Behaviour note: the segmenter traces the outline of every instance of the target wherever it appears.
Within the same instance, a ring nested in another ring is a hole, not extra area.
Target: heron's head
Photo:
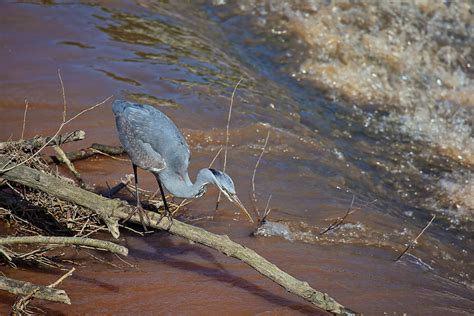
[[[233,181],[226,173],[213,169],[209,169],[213,175],[214,183],[225,196],[232,202],[239,206],[239,207],[247,216],[251,222],[254,222],[252,218],[241,202],[236,193]]]

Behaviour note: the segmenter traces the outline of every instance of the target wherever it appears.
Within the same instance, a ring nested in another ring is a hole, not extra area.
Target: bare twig
[[[408,243],[404,251],[399,255],[395,261],[396,262],[397,262],[407,253],[410,248],[414,248],[416,246],[417,242],[417,241],[420,237],[432,223],[436,217],[436,215],[433,215],[433,216],[426,226],[422,229],[420,233],[418,234],[414,240]]]
[[[8,253],[9,251],[5,248],[0,246],[0,254],[4,256],[7,260],[9,262],[13,261],[12,260],[12,259],[9,253]]]
[[[72,274],[75,270],[75,268],[73,267],[66,273],[57,280],[48,286],[50,288],[54,288],[62,282],[63,280],[72,275]]]
[[[60,133],[63,127],[65,126],[78,117],[82,115],[87,112],[91,111],[97,107],[104,104],[105,103],[110,99],[113,97],[109,95],[109,97],[98,103],[81,111],[69,119],[61,123],[58,129],[51,139],[47,142],[32,155],[28,158],[10,167],[6,167],[12,162],[10,161],[3,166],[0,170],[0,174],[11,170],[19,166],[23,165],[34,158],[35,157],[57,137]]]
[[[88,255],[96,260],[108,265],[109,265],[115,268],[121,269],[122,268],[117,265],[109,261],[104,260],[96,256],[89,252],[86,252]]]
[[[108,101],[112,96],[110,96],[104,100],[92,106],[81,111],[66,121],[67,111],[67,105],[64,86],[61,75],[58,69],[58,74],[61,85],[63,98],[63,111],[62,122],[56,132],[52,138],[53,139],[59,135],[63,127],[65,126],[75,119],[83,114],[92,110]],[[13,169],[20,165],[22,165],[29,161],[39,154],[45,147],[49,145],[52,140],[50,140],[41,147],[41,148],[28,158],[23,161],[12,166],[7,168],[8,164],[10,164],[11,160],[0,169],[0,173],[2,173]]]
[[[22,140],[24,139],[24,135],[26,124],[26,118],[29,104],[27,99],[25,99],[25,108],[24,112],[23,121],[21,137],[20,139]]]
[[[270,206],[268,205],[270,205],[270,201],[272,197],[272,195],[270,194],[267,201],[265,209],[263,216],[261,220],[261,222],[264,222],[269,214],[270,214],[271,210]]]
[[[242,77],[236,84],[232,93],[231,98],[228,115],[226,129],[226,140],[224,154],[223,172],[225,172],[227,163],[227,156],[229,140],[229,129],[232,111],[235,93],[239,85],[243,79]],[[221,198],[221,191],[219,191],[216,204],[216,212],[218,209]]]
[[[172,213],[173,216],[178,212],[181,207],[187,204],[191,203],[191,201],[186,200],[188,199],[183,199],[181,202]]]
[[[348,216],[350,214],[351,214],[352,209],[355,199],[355,194],[353,194],[352,200],[350,205],[345,214],[343,217],[339,217],[331,224],[324,230],[321,232],[320,233],[321,236],[329,231],[333,230],[342,225],[344,221]]]
[[[38,292],[40,288],[36,287],[31,290],[26,296],[18,296],[15,302],[12,307],[11,316],[15,316],[28,315],[33,314],[27,309],[28,305],[32,300],[34,295]]]
[[[270,134],[270,130],[268,130],[264,145],[261,153],[260,154],[253,171],[252,180],[252,202],[254,206],[254,209],[258,216],[259,218],[260,216],[257,206],[257,200],[255,190],[255,178],[257,169],[265,151],[269,138]]]
[[[67,104],[66,100],[65,89],[64,85],[60,71],[60,69],[58,69],[58,75],[60,82],[62,91],[63,103],[63,115],[62,122],[65,122],[67,113]]]
[[[215,161],[217,159],[221,152],[223,148],[224,147],[220,147],[220,148],[217,152],[214,157],[211,161],[208,168],[211,168]]]
[[[132,268],[136,268],[136,266],[128,262],[116,254],[114,255],[121,261],[127,265]],[[144,236],[143,234],[140,235]]]
[[[62,124],[61,125],[62,127],[68,124],[80,116],[88,112],[93,110],[99,106],[103,105],[105,103],[113,97],[112,95],[102,101],[81,111],[69,119],[67,120]]]

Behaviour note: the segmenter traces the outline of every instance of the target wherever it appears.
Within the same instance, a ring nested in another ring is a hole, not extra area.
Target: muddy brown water
[[[29,103],[25,137],[54,134],[61,119],[62,97],[57,72],[59,68],[65,85],[69,116],[112,95],[155,105],[172,118],[184,133],[192,149],[190,172],[192,180],[197,171],[208,164],[225,141],[227,112],[233,87],[240,77],[245,78],[237,91],[230,129],[229,173],[244,204],[251,208],[251,176],[269,129],[272,135],[256,175],[256,192],[260,210],[271,193],[271,219],[286,224],[291,232],[291,240],[278,237],[250,237],[253,228],[230,203],[224,201],[216,214],[214,208],[217,191],[213,188],[185,209],[189,222],[219,234],[224,234],[253,249],[291,274],[310,283],[313,287],[329,294],[348,307],[369,314],[467,315],[474,313],[472,224],[448,211],[438,213],[410,195],[404,198],[403,193],[421,192],[426,184],[394,165],[405,156],[392,156],[407,149],[416,154],[422,150],[424,144],[397,142],[389,137],[363,132],[360,114],[313,93],[282,75],[274,77],[277,67],[266,59],[251,59],[274,54],[262,39],[236,22],[240,17],[219,13],[211,3],[173,4],[149,1],[98,1],[75,3],[33,2],[0,3],[0,114],[0,140],[18,139],[21,133],[25,98]],[[123,230],[119,242],[129,248],[128,265],[109,254],[90,252],[103,261],[92,258],[86,251],[68,251],[68,257],[81,263],[74,275],[61,285],[70,295],[72,306],[35,302],[46,314],[245,314],[323,314],[240,262],[209,249],[160,232],[143,238]],[[65,130],[84,129],[88,136],[84,142],[64,146],[65,150],[79,149],[95,142],[117,145],[118,141],[109,102],[69,124]],[[130,163],[105,157],[95,157],[75,164],[85,180],[103,191],[131,171]],[[60,275],[59,271],[21,267],[16,270],[0,267],[6,276],[48,285]],[[419,246],[399,263],[393,262],[407,240],[414,237],[429,219],[433,213],[441,218],[420,238]],[[358,211],[350,216],[346,225],[333,233],[321,237],[317,233],[344,214],[354,195]],[[154,192],[157,186],[152,175],[140,171],[141,187]],[[15,297],[0,292],[0,314],[7,314]],[[253,52],[248,53],[234,34],[242,32]],[[222,168],[222,156],[214,167]],[[311,109],[309,100],[319,105]],[[402,173],[405,182],[395,176]]]

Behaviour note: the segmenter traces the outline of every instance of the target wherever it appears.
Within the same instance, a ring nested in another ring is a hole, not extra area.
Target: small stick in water
[[[262,218],[261,223],[264,223],[265,222],[268,215],[270,214],[271,210],[270,205],[270,201],[272,197],[272,195],[270,194],[267,201],[264,213]]]
[[[208,168],[211,168],[215,161],[217,159],[221,152],[223,148],[222,146],[215,155],[211,162],[210,163]]]
[[[224,152],[224,157],[223,170],[221,171],[225,172],[226,168],[227,160],[227,155],[229,139],[229,129],[231,117],[234,98],[235,93],[239,85],[243,79],[242,77],[237,83],[235,86],[231,96],[230,106],[229,109],[227,122],[226,129],[226,142]],[[221,197],[221,191],[219,190],[218,196],[216,204],[216,212],[218,209]]]
[[[428,223],[417,236],[414,240],[408,243],[404,251],[399,255],[395,261],[396,262],[397,262],[407,253],[410,248],[414,248],[416,245],[419,238],[432,223],[436,217],[434,214],[432,218]]]
[[[257,206],[257,200],[255,192],[255,178],[257,169],[265,151],[267,146],[270,135],[270,129],[269,129],[266,137],[262,151],[260,154],[253,171],[252,180],[252,201],[254,208],[255,212],[256,212],[258,217],[260,217],[260,215]],[[265,214],[264,217],[266,217]]]
[[[352,200],[350,205],[345,214],[343,217],[339,217],[323,231],[319,233],[322,235],[328,232],[329,231],[333,230],[343,224],[344,221],[348,216],[351,213],[352,209],[355,199],[355,194],[353,194]]]
[[[21,137],[20,139],[22,140],[24,139],[24,135],[26,123],[26,118],[28,110],[29,104],[27,99],[25,99],[25,108],[24,112],[23,121]]]

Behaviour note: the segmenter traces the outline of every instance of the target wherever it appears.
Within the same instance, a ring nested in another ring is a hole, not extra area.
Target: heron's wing
[[[162,156],[152,148],[150,144],[143,140],[142,131],[133,127],[132,123],[120,114],[116,118],[116,123],[120,141],[124,147],[132,162],[139,167],[145,170],[149,170],[155,172],[159,172],[166,168],[166,163]]]
[[[143,152],[143,147],[145,147],[150,157],[160,157],[163,164],[170,170],[182,176],[186,176],[190,158],[190,151],[185,139],[174,123],[163,113],[151,106],[131,103],[123,101],[125,105],[122,104],[114,110],[118,121],[121,116],[125,123],[120,123],[126,125],[132,138],[129,139],[129,143],[139,143]],[[117,120],[117,126],[121,135],[119,123]]]

